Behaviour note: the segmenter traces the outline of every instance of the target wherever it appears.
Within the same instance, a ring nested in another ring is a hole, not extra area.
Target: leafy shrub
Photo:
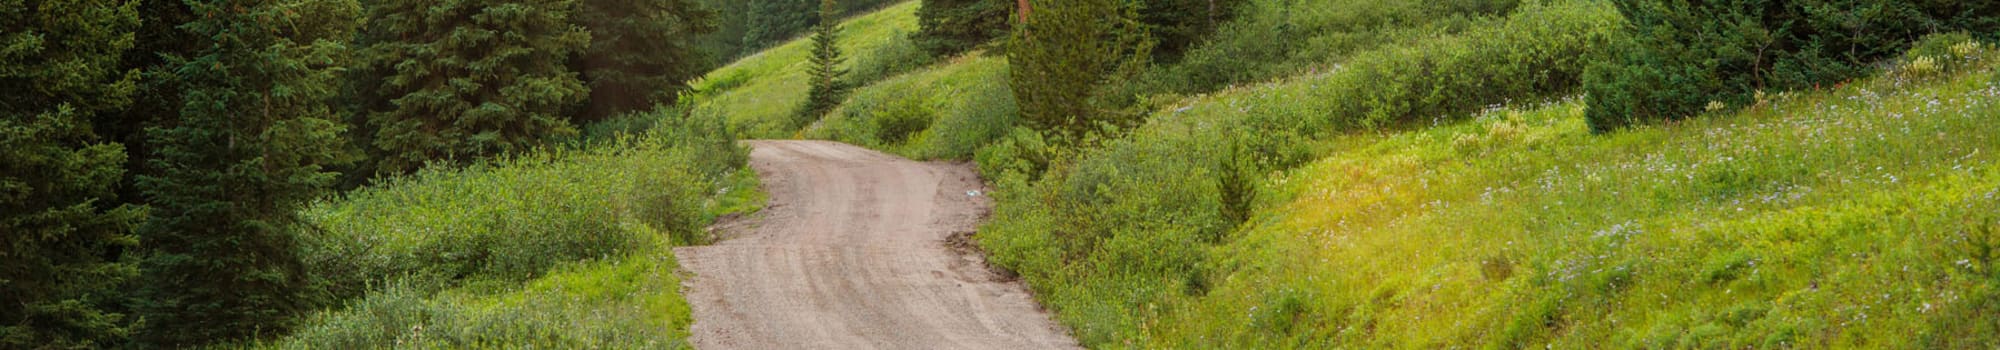
[[[1847,80],[1870,72],[1874,64],[1902,53],[1917,38],[1933,32],[1967,30],[1992,37],[2000,32],[2000,18],[1987,15],[2000,10],[2000,4],[1989,2],[1915,2],[1880,0],[1708,0],[1686,1],[1652,0],[1618,0],[1618,9],[1631,21],[1629,36],[1616,42],[1616,53],[1591,67],[1588,79],[1592,129],[1601,132],[1644,121],[1677,119],[1702,113],[1712,105],[1747,105],[1755,91],[1800,89]]]

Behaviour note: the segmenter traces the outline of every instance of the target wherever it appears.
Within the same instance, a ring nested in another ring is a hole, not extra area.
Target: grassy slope
[[[1222,287],[1188,306],[1158,334],[1165,345],[1193,339],[1266,345],[1357,344],[1417,346],[1552,344],[1562,348],[1612,344],[1622,347],[1928,346],[1992,346],[2000,276],[1992,272],[2000,176],[1994,152],[2000,150],[2000,82],[1990,67],[1946,79],[1920,83],[1892,75],[1840,89],[1782,98],[1736,113],[1600,136],[1588,135],[1578,103],[1490,113],[1477,122],[1378,137],[1343,137],[1351,149],[1270,181],[1288,200],[1264,209],[1240,240],[1223,247]]]
[[[1782,95],[1765,104],[1685,122],[1589,136],[1576,101],[1488,110],[1469,122],[1444,119],[1433,127],[1388,133],[1291,135],[1257,142],[1285,142],[1309,155],[1304,167],[1253,175],[1255,202],[1245,224],[1218,238],[1153,243],[1205,219],[1180,216],[1127,191],[1088,205],[1123,214],[1093,217],[1134,231],[1090,243],[1091,252],[1130,250],[1067,266],[1040,235],[1073,235],[1100,223],[1052,221],[1048,207],[1029,215],[999,214],[981,236],[999,260],[1030,275],[1057,271],[1091,283],[1035,285],[1062,319],[1097,347],[1514,347],[1544,343],[1560,347],[1769,347],[1778,345],[1992,347],[1999,324],[1986,319],[2000,310],[2000,277],[1991,266],[2000,248],[2000,168],[1994,167],[2000,90],[1991,63],[1947,76],[1917,79],[1898,73],[1831,90]],[[1333,73],[1311,73],[1270,84],[1200,96],[1158,115],[1149,133],[1180,136],[1193,144],[1128,142],[1109,150],[1084,150],[1086,162],[1112,161],[1110,173],[1088,174],[1195,197],[1162,196],[1157,204],[1216,202],[1202,177],[1230,176],[1225,170],[1159,178],[1145,178],[1144,166],[1174,163],[1150,155],[1207,152],[1218,126],[1235,125],[1234,119],[1201,120],[1203,114],[1260,115],[1262,119],[1323,115],[1329,102],[1299,100],[1324,89]],[[933,141],[957,134],[926,126],[899,143],[882,127],[912,115],[949,116],[970,108],[959,98],[1006,94],[1007,90],[973,82],[1004,78],[1004,59],[970,56],[860,88],[842,109],[805,135],[843,140],[918,157],[964,157],[967,147]],[[706,106],[730,112],[738,126],[772,125],[803,98],[802,53],[786,58],[775,51],[710,75],[710,85],[731,98]],[[1133,270],[1185,265],[1200,276],[1187,280],[1154,280]],[[1025,189],[1020,181],[1005,196],[1043,196],[1108,187]],[[1000,125],[1011,112],[966,117],[967,124]],[[1130,286],[1150,286],[1197,293],[1150,293]],[[978,146],[991,136],[959,137]],[[780,136],[789,128],[756,131]]]
[[[696,113],[722,117],[747,138],[780,138],[793,136],[799,124],[793,120],[796,110],[807,100],[810,38],[801,38],[757,54],[752,55],[712,72],[693,84],[693,88],[705,94],[697,106]],[[923,54],[907,41],[907,34],[917,29],[915,11],[920,2],[910,1],[887,7],[874,13],[855,17],[842,24],[838,43],[847,58],[842,68],[849,71],[850,81],[865,84],[924,63]]]
[[[1004,57],[990,57],[976,52],[940,64],[887,79],[856,90],[846,102],[818,124],[805,132],[808,137],[831,139],[883,150],[917,159],[968,159],[980,147],[1005,134],[1017,121],[1017,110],[1008,82],[1009,67]]]

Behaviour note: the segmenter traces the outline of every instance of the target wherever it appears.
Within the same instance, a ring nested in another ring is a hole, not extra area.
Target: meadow
[[[1751,104],[1712,103],[1708,113],[1688,119],[1598,133],[1590,128],[1581,87],[1585,68],[1626,23],[1612,5],[1595,1],[1299,2],[1260,0],[1185,55],[1110,86],[1139,93],[1144,124],[1067,141],[1023,126],[1005,85],[1006,58],[993,51],[914,61],[932,65],[862,83],[844,105],[823,119],[756,133],[839,140],[917,158],[975,160],[996,191],[999,207],[976,237],[995,263],[1018,273],[1084,345],[1101,348],[1497,348],[1992,347],[2000,335],[1990,318],[2000,301],[1991,261],[2000,230],[2000,169],[1992,166],[1999,79],[1990,45],[1963,35],[1935,35],[1868,78],[1813,89],[1759,92]],[[710,93],[766,91],[778,78],[718,79]],[[763,107],[738,99],[709,105],[717,110],[753,111]],[[885,47],[902,38],[865,37]]]

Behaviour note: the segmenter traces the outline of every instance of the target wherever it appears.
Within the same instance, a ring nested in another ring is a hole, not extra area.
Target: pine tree
[[[657,104],[671,104],[678,91],[686,88],[685,82],[704,73],[712,67],[711,59],[696,47],[699,36],[715,30],[714,14],[689,0],[585,0],[578,17],[590,32],[591,40],[589,47],[574,63],[591,92],[585,118],[595,120],[626,112],[647,109]]]
[[[576,0],[474,0],[452,1],[388,0],[370,3],[367,53],[381,85],[368,94],[384,100],[367,103],[378,173],[406,173],[433,161],[463,161],[530,149],[553,138],[577,133],[566,113],[587,98],[589,91],[569,65],[571,59],[590,45],[590,34],[571,20],[577,8]]]
[[[1137,18],[1136,9],[1118,0],[1029,0],[1026,19],[1017,29],[1008,51],[1012,85],[1023,119],[1033,126],[1071,136],[1077,136],[1093,128],[1099,122],[1122,122],[1115,120],[1099,120],[1103,114],[1091,103],[1109,79],[1136,71],[1150,54],[1151,44]]]
[[[336,176],[322,167],[342,160],[339,134],[343,128],[329,101],[338,90],[338,71],[360,7],[353,0],[207,0],[186,2],[199,17],[181,27],[196,38],[198,50],[190,57],[170,57],[184,102],[178,116],[149,131],[156,155],[151,164],[159,173],[140,177],[139,183],[154,208],[139,232],[148,253],[142,264],[141,312],[146,321],[140,340],[156,346],[179,347],[281,331],[292,314],[313,307],[294,235],[297,209],[326,188]]]
[[[822,116],[840,103],[848,87],[841,80],[846,71],[838,67],[845,61],[838,45],[838,34],[837,8],[834,0],[822,0],[819,25],[815,27],[812,42],[813,46],[811,60],[809,100],[801,119],[808,122]]]
[[[118,58],[134,45],[134,30],[139,26],[135,0],[78,0],[74,1],[0,1],[0,348],[93,348],[121,343],[132,319],[111,310],[116,285],[133,275],[132,265],[118,261],[119,253],[137,244],[130,231],[141,215],[135,207],[119,205],[114,193],[124,174],[125,149],[117,143],[108,142],[93,130],[93,122],[128,106],[139,74],[119,67]]]

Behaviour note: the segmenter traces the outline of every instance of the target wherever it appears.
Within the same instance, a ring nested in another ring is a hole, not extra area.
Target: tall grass
[[[2000,277],[1991,268],[1996,228],[2000,228],[2000,167],[1994,166],[2000,146],[2000,72],[1988,61],[1953,73],[1924,75],[1902,70],[1833,90],[1769,95],[1763,103],[1678,124],[1649,127],[1603,136],[1590,136],[1579,102],[1495,110],[1472,122],[1383,136],[1354,135],[1337,140],[1349,149],[1267,182],[1275,196],[1237,240],[1211,251],[1221,257],[1209,273],[1219,284],[1207,294],[1169,303],[1167,315],[1136,336],[1142,344],[1229,347],[1411,347],[1704,348],[1855,347],[1984,348],[1999,345]]]
[[[1033,133],[1017,133],[983,152],[981,163],[1018,162],[1041,155],[1046,173],[997,166],[1000,208],[979,236],[997,263],[1018,270],[1062,321],[1091,346],[1150,348],[1435,348],[1439,347],[1678,348],[1867,347],[1983,348],[1999,345],[2000,278],[1991,267],[2000,238],[2000,172],[1994,152],[2000,151],[2000,74],[1985,45],[1935,45],[1952,54],[1915,54],[1900,68],[1836,90],[1769,94],[1751,106],[1726,106],[1701,119],[1601,136],[1590,135],[1579,101],[1536,102],[1573,89],[1576,62],[1541,62],[1567,42],[1593,43],[1591,30],[1565,30],[1549,21],[1576,21],[1604,31],[1601,3],[1526,4],[1508,19],[1519,28],[1503,22],[1434,41],[1357,54],[1341,70],[1198,98],[1163,112],[1135,133],[1083,151],[1047,150]],[[1429,99],[1422,93],[1363,91],[1343,80],[1387,82],[1385,89],[1404,89],[1440,70],[1393,68],[1390,63],[1432,67],[1424,47],[1489,47],[1439,61],[1485,62],[1464,70],[1533,83],[1475,93],[1447,85],[1405,91],[1440,91],[1469,100]],[[1495,103],[1468,120],[1446,116]]]
[[[739,168],[747,156],[718,122],[685,119],[670,110],[646,115],[659,120],[646,135],[621,137],[577,149],[563,148],[525,154],[463,168],[433,168],[318,203],[300,214],[315,231],[305,235],[308,262],[322,290],[345,305],[310,316],[298,332],[256,347],[297,348],[475,347],[530,348],[682,348],[689,316],[679,291],[669,246],[706,242],[705,223],[728,210],[755,210],[755,179]]]

